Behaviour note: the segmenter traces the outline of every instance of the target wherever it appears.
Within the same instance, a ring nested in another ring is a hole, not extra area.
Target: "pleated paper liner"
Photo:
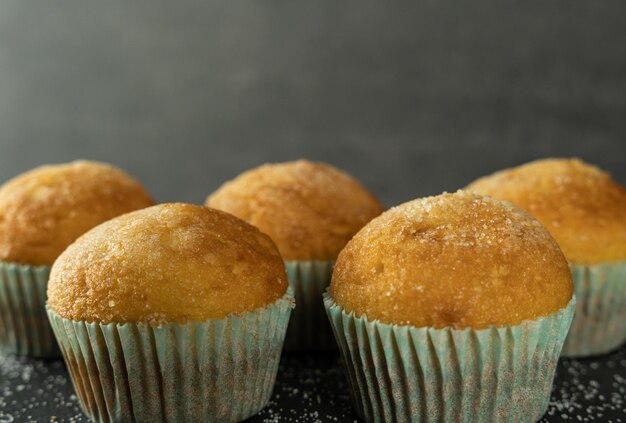
[[[324,307],[322,296],[330,283],[334,261],[284,261],[290,284],[294,291],[297,305],[292,314],[285,340],[285,351],[309,351],[332,350],[337,348],[335,340]]]
[[[524,322],[515,326],[474,330],[439,329],[392,325],[355,317],[353,313],[346,313],[327,293],[324,297],[325,306],[336,336],[346,368],[356,413],[367,422],[438,422],[445,423],[468,422],[536,422],[546,412],[558,358],[570,325],[575,306],[574,297],[566,307],[546,317]]]
[[[0,262],[0,348],[2,352],[33,357],[56,358],[60,357],[60,351],[49,323],[45,308],[48,279],[50,266],[34,266]]]
[[[578,357],[596,355],[610,352],[626,342],[626,262],[619,262],[594,265],[569,265],[572,271],[574,290],[577,300],[576,311],[571,328],[563,349],[563,356]]]
[[[102,324],[69,320],[61,317],[48,307],[48,314],[58,340],[83,411],[96,422],[232,422],[244,420],[260,411],[270,399],[279,363],[285,333],[293,305],[292,293],[288,292],[282,299],[264,308],[236,316],[184,324],[166,324],[160,327],[153,327],[146,323]]]

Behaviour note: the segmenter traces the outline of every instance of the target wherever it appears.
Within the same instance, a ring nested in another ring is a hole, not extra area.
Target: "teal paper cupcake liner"
[[[545,412],[550,396],[554,374],[561,349],[569,328],[575,307],[575,298],[564,308],[546,317],[524,322],[516,326],[494,327],[481,330],[444,328],[439,329],[385,324],[347,313],[327,293],[324,297],[325,306],[337,339],[346,369],[355,411],[367,422],[439,422],[443,423],[470,422],[536,422]]]
[[[45,305],[47,297],[47,288],[50,266],[34,266],[0,262],[0,351],[7,353],[34,357],[53,358],[61,357],[59,349],[46,314]]]
[[[64,319],[48,308],[48,314],[58,340],[83,411],[96,422],[232,422],[244,420],[260,411],[269,401],[275,381],[286,329],[293,304],[293,295],[289,291],[284,297],[267,307],[240,315],[183,324],[168,324],[155,328],[146,323],[102,324]]]
[[[288,328],[285,343],[285,351],[307,351],[336,350],[336,343],[324,309],[323,295],[330,283],[334,261],[286,261],[285,265],[290,284],[294,290],[297,307],[293,312]]]
[[[576,311],[571,328],[563,349],[563,356],[574,357],[592,356],[609,352],[617,348],[626,341],[626,261],[616,263],[604,263],[596,265],[569,265],[572,271],[574,290],[577,300]]]

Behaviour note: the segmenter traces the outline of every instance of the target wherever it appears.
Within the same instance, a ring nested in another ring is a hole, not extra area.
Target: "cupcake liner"
[[[610,352],[626,342],[626,261],[615,263],[605,263],[594,265],[569,265],[572,271],[574,290],[577,300],[576,311],[569,334],[566,339],[562,355],[572,357],[579,357],[595,355]]]
[[[351,396],[357,414],[367,422],[536,422],[545,412],[550,396],[554,374],[561,349],[569,328],[575,307],[575,299],[562,309],[548,316],[513,326],[495,327],[479,330],[468,329],[458,330],[450,328],[439,329],[385,324],[347,313],[327,293],[324,297],[325,306],[343,357],[351,390]]]
[[[48,314],[58,340],[83,411],[96,422],[218,422],[231,422],[244,420],[260,411],[269,401],[274,385],[286,329],[293,304],[292,292],[288,292],[284,297],[262,309],[236,316],[182,324],[168,324],[155,328],[146,323],[102,324],[63,319],[48,307]]]
[[[294,289],[297,307],[293,312],[285,340],[285,351],[294,351],[333,350],[337,348],[333,333],[326,315],[322,297],[330,283],[334,261],[285,261],[285,265],[291,287]]]
[[[9,353],[34,357],[57,358],[61,356],[59,349],[46,314],[45,305],[47,297],[47,285],[50,270],[50,266],[34,266],[0,262],[0,350]]]

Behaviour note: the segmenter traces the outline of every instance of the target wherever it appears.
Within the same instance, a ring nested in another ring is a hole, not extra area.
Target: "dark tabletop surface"
[[[357,420],[350,405],[347,386],[338,356],[332,353],[313,355],[285,355],[282,360],[273,396],[267,407],[248,422],[352,422]],[[562,359],[559,364],[549,409],[540,423],[555,422],[600,422],[613,423],[626,422],[626,345],[619,350],[606,356],[580,360]],[[87,418],[82,415],[63,362],[39,360],[0,355],[0,423],[19,422],[87,422]]]

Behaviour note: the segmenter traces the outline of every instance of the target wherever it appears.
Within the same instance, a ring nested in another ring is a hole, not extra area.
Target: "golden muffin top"
[[[51,265],[61,252],[79,236],[93,227],[118,215],[149,206],[155,203],[138,181],[119,169],[107,164],[88,161],[76,161],[68,164],[50,165],[39,167],[13,178],[0,187],[0,261],[34,265]]]
[[[288,284],[282,259],[270,238],[251,225],[229,214],[205,207],[178,203],[158,205],[117,217],[96,227],[83,235],[59,257],[52,267],[48,289],[48,305],[58,314],[67,319],[106,323],[147,322],[153,325],[199,321],[255,310],[274,302],[285,294]]]
[[[523,211],[509,203],[465,192],[452,193],[415,200],[390,209],[364,227],[348,244],[338,257],[332,278],[331,293],[333,299],[347,311],[386,323],[424,327],[485,328],[491,326],[516,325],[523,321],[548,315],[566,306],[572,297],[572,282],[568,265],[556,242],[539,222]]]
[[[292,162],[264,165],[248,171],[223,185],[207,199],[206,205],[229,212],[251,223],[270,236],[276,243],[284,259],[289,260],[334,260],[339,252],[360,228],[384,210],[380,202],[357,181],[349,175],[327,164],[299,160]]]
[[[465,189],[481,194],[510,201],[529,212],[547,228],[558,242],[568,260],[573,263],[588,264],[626,260],[626,188],[614,181],[609,174],[578,159],[545,159],[532,162],[515,168],[504,170],[477,180]]]

